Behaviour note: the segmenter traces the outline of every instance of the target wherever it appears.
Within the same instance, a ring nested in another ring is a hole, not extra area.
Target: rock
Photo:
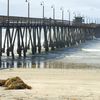
[[[12,83],[7,87],[5,88],[6,90],[15,89],[30,89],[32,88],[24,83]]]
[[[0,86],[4,86],[5,82],[7,81],[5,80],[0,80]]]
[[[25,83],[18,77],[14,77],[12,78],[8,78],[6,81],[4,86],[7,87],[11,84],[13,83],[17,84],[15,83]]]
[[[9,78],[6,80],[2,80],[1,82],[1,86],[5,86],[6,88],[5,87],[6,90],[15,89],[31,89],[33,87],[26,85],[28,84],[26,84],[18,77],[12,77],[14,78]]]

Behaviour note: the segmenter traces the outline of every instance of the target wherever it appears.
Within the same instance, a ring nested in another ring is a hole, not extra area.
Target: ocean
[[[2,59],[0,67],[0,69],[13,68],[46,68],[46,64],[49,62],[65,59],[64,62],[69,63],[71,62],[76,63],[89,63],[93,64],[91,63],[96,64],[94,63],[99,64],[100,62],[100,38],[96,38],[93,40],[89,40],[84,43],[82,43],[77,46],[67,48],[66,46],[66,48],[62,48],[57,50],[48,52],[49,53],[44,53],[44,52],[40,54],[30,55],[31,54],[27,55],[27,57],[26,58],[20,57],[22,58],[16,57],[13,61],[12,58],[10,57],[3,56]]]

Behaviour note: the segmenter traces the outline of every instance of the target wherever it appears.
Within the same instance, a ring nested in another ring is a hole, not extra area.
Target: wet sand
[[[64,64],[64,66],[72,67],[70,66],[74,65],[74,68],[68,68],[56,69],[56,67],[53,69],[46,68],[47,69],[42,68],[40,69],[28,68],[10,69],[0,70],[0,79],[5,79],[9,77],[18,76],[22,78],[28,85],[32,86],[32,90],[26,90],[28,89],[22,90],[4,90],[4,87],[0,87],[0,100],[100,100],[100,69],[83,68],[88,66],[91,67],[91,65],[83,64],[82,63],[77,65],[78,64],[69,63]],[[58,64],[58,62],[51,62],[51,67],[52,68],[52,66],[57,66]],[[79,66],[82,68],[77,68],[75,67]],[[49,65],[50,67],[50,62]],[[98,66],[100,66],[99,64]],[[84,67],[82,67],[83,65]]]

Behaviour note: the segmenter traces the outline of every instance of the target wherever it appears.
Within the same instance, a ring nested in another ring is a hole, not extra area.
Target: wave
[[[100,49],[86,49],[82,48],[82,51],[91,52],[100,52]]]

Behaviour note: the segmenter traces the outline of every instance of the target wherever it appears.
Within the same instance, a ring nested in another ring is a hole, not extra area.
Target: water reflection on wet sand
[[[65,63],[61,61],[57,60],[52,61],[54,60],[50,61],[41,61],[37,60],[35,61],[31,59],[30,60],[24,59],[18,59],[20,60],[15,61],[17,60],[9,60],[3,61],[2,60],[0,69],[4,69],[15,68],[49,68],[53,69],[51,68],[58,69],[87,69],[98,68],[99,70],[100,66],[99,68],[98,64],[83,63],[79,63],[71,62],[73,63],[69,62],[71,63],[66,63],[65,61]]]

